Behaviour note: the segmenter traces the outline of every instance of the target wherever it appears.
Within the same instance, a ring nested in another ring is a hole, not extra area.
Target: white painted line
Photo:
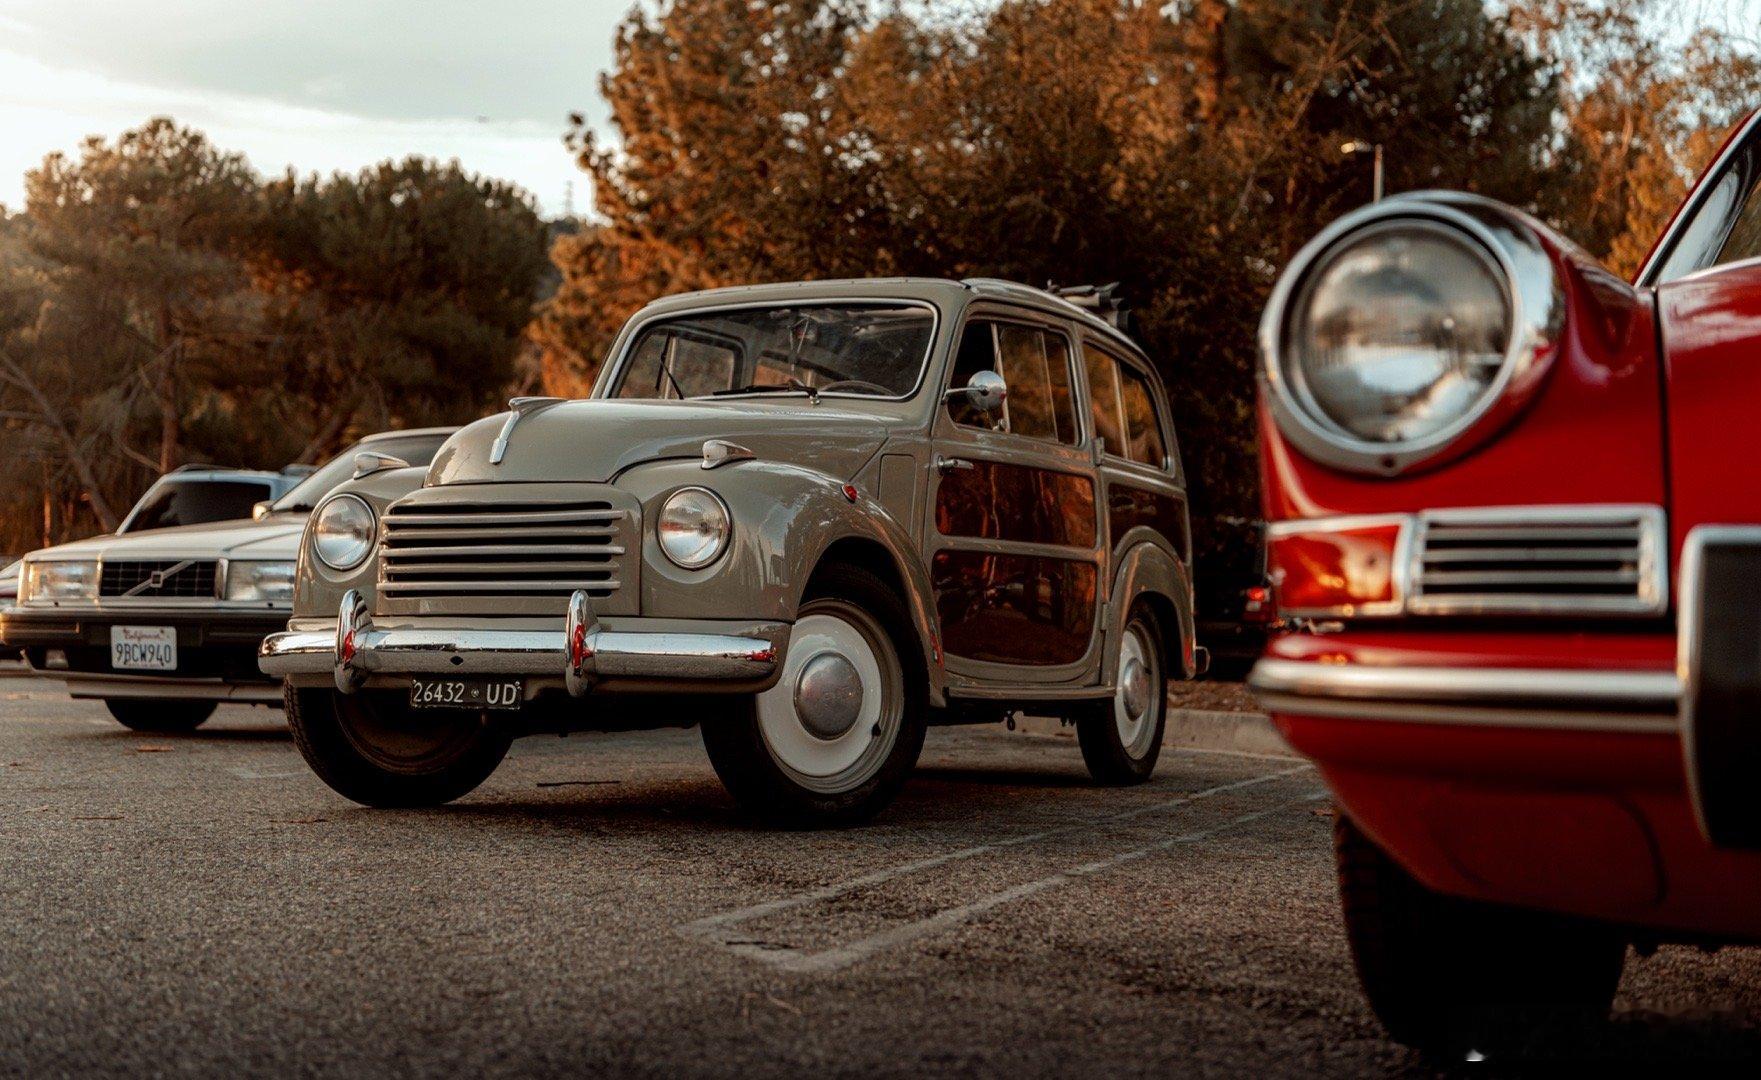
[[[955,906],[939,910],[932,915],[841,946],[813,953],[756,942],[728,942],[723,944],[737,955],[793,973],[822,974],[851,966],[889,948],[940,932],[995,908],[1083,878],[1096,876],[1117,867],[1179,846],[1206,839],[1221,832],[1329,797],[1323,790],[1267,809],[1245,814],[1116,855],[1080,865]]]
[[[677,926],[678,933],[731,947],[739,935],[729,935],[725,928],[794,908],[831,899],[905,875],[994,852],[1059,836],[1090,831],[1096,827],[1126,821],[1215,796],[1284,779],[1313,768],[1306,764],[1220,785],[1137,808],[1019,836],[997,840],[885,868],[838,883],[714,915]]]

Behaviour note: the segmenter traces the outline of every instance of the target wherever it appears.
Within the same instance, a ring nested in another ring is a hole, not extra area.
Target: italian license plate
[[[514,710],[521,707],[523,696],[522,680],[515,679],[472,679],[415,677],[411,685],[411,706],[420,709],[491,709]]]
[[[175,627],[112,626],[110,631],[112,667],[117,670],[171,671],[177,668],[177,641]]]

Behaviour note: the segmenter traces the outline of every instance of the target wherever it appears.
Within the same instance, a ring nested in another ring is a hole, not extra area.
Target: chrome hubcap
[[[1155,698],[1161,684],[1159,665],[1142,630],[1133,623],[1122,636],[1113,712],[1121,744],[1134,759],[1142,759],[1148,752],[1158,735],[1156,728],[1157,713]]]
[[[1148,707],[1150,694],[1149,686],[1150,678],[1147,668],[1137,656],[1127,656],[1121,670],[1122,703],[1127,716],[1134,721],[1142,719]]]
[[[863,706],[863,682],[856,667],[846,656],[827,650],[814,655],[802,665],[794,690],[794,704],[803,726],[815,737],[826,740],[836,739],[848,732],[858,719]]]

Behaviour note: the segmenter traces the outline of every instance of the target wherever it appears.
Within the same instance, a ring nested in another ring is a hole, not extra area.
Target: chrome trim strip
[[[368,629],[356,634],[351,670],[374,674],[457,674],[462,677],[491,674],[565,678],[569,664],[568,640],[565,631],[384,629]],[[581,674],[587,677],[628,677],[691,680],[758,680],[773,673],[779,652],[770,640],[754,636],[661,632],[607,631],[595,628],[584,634]],[[259,667],[268,675],[331,675],[336,667],[336,633],[303,631],[270,635],[260,651]]]
[[[1674,672],[1525,668],[1388,667],[1264,658],[1255,665],[1247,685],[1267,711],[1300,715],[1426,723],[1642,733],[1676,733],[1681,683]]]
[[[1705,553],[1708,546],[1721,543],[1761,545],[1761,525],[1700,525],[1691,529],[1684,540],[1678,582],[1677,676],[1682,688],[1679,722],[1682,738],[1686,785],[1693,814],[1701,834],[1711,840],[1715,831],[1709,821],[1704,800],[1704,781],[1698,764],[1695,705],[1698,699],[1702,672],[1701,603]]]

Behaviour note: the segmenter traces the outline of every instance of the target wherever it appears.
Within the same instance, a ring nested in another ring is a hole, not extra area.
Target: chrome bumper
[[[1514,668],[1378,667],[1265,658],[1258,662],[1247,680],[1249,688],[1267,711],[1289,715],[1425,723],[1646,733],[1677,732],[1681,682],[1673,672]]]
[[[685,684],[754,683],[773,677],[788,640],[788,624],[758,624],[742,634],[603,629],[592,615],[584,592],[574,593],[564,625],[555,630],[375,628],[369,623],[364,604],[352,589],[344,599],[335,631],[289,631],[269,636],[259,652],[259,666],[266,674],[287,678],[331,675],[339,691],[352,692],[374,675],[519,676],[560,681],[572,695],[584,695],[597,681],[608,678],[675,681]]]

